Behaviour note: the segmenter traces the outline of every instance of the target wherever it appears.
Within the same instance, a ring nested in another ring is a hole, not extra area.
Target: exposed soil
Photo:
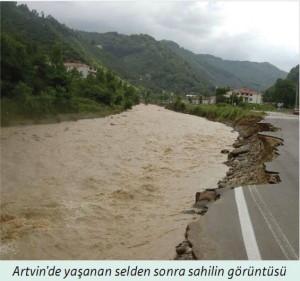
[[[229,168],[229,170],[224,178],[218,182],[218,187],[201,192],[197,192],[195,197],[194,212],[203,216],[209,209],[209,205],[220,198],[224,189],[232,189],[239,186],[259,184],[275,184],[281,181],[277,172],[268,172],[265,168],[265,163],[271,161],[277,156],[277,151],[276,146],[283,145],[283,141],[277,138],[269,137],[260,135],[259,132],[270,131],[274,131],[279,130],[270,124],[264,123],[258,123],[263,119],[258,116],[249,116],[229,125],[239,132],[239,136],[233,145],[234,149],[230,152],[225,149],[220,152],[228,154],[228,159],[225,163]],[[186,240],[176,246],[176,260],[188,260],[195,259],[190,241]]]
[[[234,124],[233,128],[239,132],[239,137],[233,145],[235,149],[228,154],[228,161],[225,163],[230,167],[225,178],[218,183],[219,188],[229,187],[232,188],[243,185],[262,184],[268,183],[273,184],[278,183],[280,180],[278,173],[268,172],[265,169],[265,162],[270,162],[275,156],[276,158],[277,151],[276,147],[283,144],[283,141],[277,138],[269,137],[260,135],[259,132],[268,131],[274,131],[279,130],[270,124],[264,123],[258,123],[263,118],[254,116],[249,118],[245,118]]]

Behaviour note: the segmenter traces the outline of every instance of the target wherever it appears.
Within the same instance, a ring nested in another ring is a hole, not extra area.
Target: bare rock
[[[234,171],[230,170],[226,173],[227,177],[229,177],[233,175],[233,172]]]
[[[244,154],[250,151],[250,145],[248,144],[243,146],[242,146],[238,148],[236,148],[232,151],[230,153],[228,156],[229,159],[232,158],[239,156],[240,154]]]
[[[280,176],[279,178],[278,174],[271,174],[268,180],[268,183],[272,184],[276,184],[276,183],[280,182]]]
[[[187,240],[185,240],[176,246],[176,257],[173,259],[178,260],[194,260],[193,252],[191,243]]]
[[[186,254],[192,254],[193,251],[191,247],[187,247],[185,251]]]
[[[187,210],[182,212],[182,214],[194,214],[197,212],[195,210],[191,209],[192,210]]]
[[[185,253],[186,249],[185,247],[181,246],[178,247],[177,245],[176,249],[176,253],[179,255],[183,255]]]
[[[216,191],[215,189],[208,189],[202,192],[197,192],[196,194],[195,203],[200,202],[205,202],[205,203],[209,202],[213,200],[217,200],[220,196]]]

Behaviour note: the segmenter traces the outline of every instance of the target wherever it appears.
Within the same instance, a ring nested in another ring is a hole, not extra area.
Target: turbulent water
[[[231,132],[231,128],[219,123],[211,122],[199,117],[172,112],[160,107],[140,105],[127,112],[109,117],[46,125],[38,125],[3,128],[1,138],[1,243],[0,252],[3,259],[172,259],[175,254],[175,246],[183,240],[186,224],[198,215],[182,214],[193,206],[195,193],[206,188],[213,188],[217,186],[217,181],[223,177],[227,169],[223,163],[227,158],[219,152],[224,148],[230,148],[237,135]]]

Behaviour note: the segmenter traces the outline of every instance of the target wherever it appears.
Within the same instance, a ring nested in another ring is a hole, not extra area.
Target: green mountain
[[[28,9],[27,5],[23,4],[19,5],[15,2],[1,2],[1,32],[6,34],[20,42],[26,42],[26,44],[37,45],[47,53],[53,46],[58,45],[62,51],[65,60],[76,61],[76,60],[95,65],[101,66],[96,58],[92,57],[86,46],[85,42],[80,41],[78,37],[78,32],[75,31],[60,23],[56,19],[49,15],[45,17],[44,14],[38,14],[35,10],[31,11]]]
[[[288,74],[286,78],[287,79],[289,80],[296,85],[300,84],[299,83],[299,65],[298,65],[294,67],[293,67]]]
[[[296,65],[298,66],[293,67],[288,74],[285,79],[280,79],[282,78],[277,79],[274,85],[273,85],[264,92],[263,98],[265,102],[273,102],[283,104],[283,107],[290,108],[298,107],[299,108],[299,65]],[[298,99],[297,101],[296,99],[296,94]]]
[[[235,88],[246,87],[261,91],[269,87],[279,78],[282,78],[286,76],[286,72],[281,70],[267,62],[261,63],[245,61],[238,61],[226,60],[207,54],[195,54],[181,47],[177,44],[171,41],[162,40],[162,44],[170,49],[183,58],[194,68],[206,74],[206,75],[214,85],[221,86],[228,86],[231,88]]]
[[[282,78],[286,76],[285,72],[268,63],[258,63],[246,61],[235,61],[225,60],[211,55],[195,54],[181,47],[175,42],[165,40],[157,41],[153,38],[147,35],[124,35],[113,32],[101,34],[99,33],[79,32],[79,37],[97,48],[96,50],[91,49],[95,56],[99,58],[103,64],[112,69],[117,73],[136,84],[158,91],[165,90],[177,93],[196,93],[215,92],[215,86],[228,86],[232,88],[247,87],[261,91],[271,86],[278,78]]]
[[[91,46],[90,49],[94,56],[100,59],[101,63],[117,73],[132,83],[136,84],[155,91],[172,91],[179,94],[189,92],[202,92],[208,89],[213,89],[213,85],[205,73],[199,72],[195,69],[183,58],[179,56],[160,42],[148,35],[124,35],[113,32],[101,34],[99,33],[79,32],[80,39],[85,42],[89,42]]]
[[[44,15],[39,16],[35,11],[29,11],[26,5],[18,5],[14,2],[1,2],[1,125],[7,125],[12,124],[14,120],[21,120],[25,118],[38,119],[47,116],[55,116],[60,113],[94,113],[98,116],[104,115],[104,112],[110,113],[124,110],[139,102],[140,90],[124,81],[107,69],[102,67],[98,59],[93,57],[84,43],[79,40],[76,32],[59,23],[53,18],[49,16],[45,18]],[[89,75],[85,78],[75,69],[69,72],[63,63],[67,61],[78,61],[87,63],[98,67],[97,73]]]
[[[13,2],[1,2],[1,19],[2,33],[24,46],[28,56],[35,56],[36,49],[49,60],[52,48],[60,48],[64,61],[80,61],[101,68],[107,68],[128,82],[155,92],[161,92],[165,91],[183,95],[190,93],[200,94],[215,93],[215,86],[228,86],[232,88],[241,87],[249,87],[260,91],[269,87],[279,78],[284,78],[287,74],[269,63],[260,63],[224,60],[210,55],[195,54],[181,47],[174,42],[165,40],[159,41],[148,35],[124,35],[113,32],[106,33],[86,32],[73,30],[60,23],[50,16],[39,15],[36,11],[29,11],[26,5],[17,5]],[[7,91],[12,91],[13,82],[10,87],[6,88],[9,83],[3,83]],[[24,75],[19,71],[19,76]]]

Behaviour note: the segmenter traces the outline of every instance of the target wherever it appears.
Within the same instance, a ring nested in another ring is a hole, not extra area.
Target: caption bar
[[[273,266],[255,266],[251,265],[249,266],[238,266],[225,269],[218,266],[206,266],[179,268],[174,267],[170,268],[159,267],[157,268],[151,268],[136,266],[131,266],[116,268],[85,268],[77,267],[72,268],[53,266],[39,267],[41,266],[33,267],[26,267],[16,266],[13,271],[11,277],[56,277],[62,280],[74,279],[74,277],[78,279],[93,277],[188,277],[224,277],[229,280],[233,280],[237,277],[285,277],[287,274],[287,270],[286,266],[277,267]]]

